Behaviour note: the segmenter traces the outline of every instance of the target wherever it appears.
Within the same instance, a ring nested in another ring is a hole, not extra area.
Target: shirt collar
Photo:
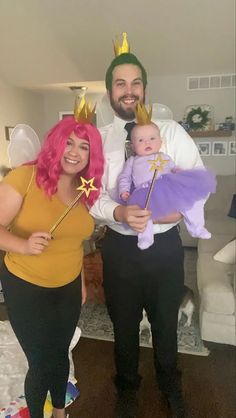
[[[115,115],[114,116],[114,125],[119,129],[124,129],[125,126],[127,122],[133,122],[131,121],[127,121],[122,119]],[[135,121],[135,120],[136,119],[132,120]]]

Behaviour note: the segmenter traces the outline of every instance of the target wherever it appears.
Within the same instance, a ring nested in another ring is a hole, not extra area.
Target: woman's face
[[[65,173],[70,174],[76,174],[82,171],[87,165],[89,161],[90,150],[90,146],[88,140],[79,138],[73,133],[71,133],[68,139],[63,155],[61,159],[61,165]]]

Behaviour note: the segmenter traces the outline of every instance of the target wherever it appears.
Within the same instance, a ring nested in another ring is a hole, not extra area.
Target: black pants
[[[140,250],[137,246],[137,236],[125,236],[108,229],[104,239],[102,251],[104,271],[104,288],[108,310],[114,327],[115,343],[114,348],[115,362],[117,374],[115,381],[118,388],[138,388],[141,378],[138,373],[139,353],[139,324],[142,318],[142,311],[144,307],[151,325],[154,354],[154,362],[157,378],[160,388],[164,391],[168,390],[175,383],[177,376],[177,326],[178,310],[183,292],[184,278],[184,253],[177,226],[164,233],[155,235],[154,244],[146,250]]]
[[[18,340],[27,358],[29,367],[25,381],[25,395],[31,418],[43,418],[43,409],[46,397],[48,391],[50,391],[53,406],[57,408],[64,408],[66,389],[69,372],[69,361],[68,354],[69,346],[75,330],[79,317],[81,305],[81,283],[80,276],[72,282],[67,285],[57,288],[45,288],[32,284],[20,279],[9,272],[3,264],[0,271],[0,275],[5,301],[9,316],[10,322]]]

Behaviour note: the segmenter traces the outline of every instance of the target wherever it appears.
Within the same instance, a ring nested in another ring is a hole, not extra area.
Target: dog
[[[147,330],[148,338],[148,343],[151,343],[152,339],[151,328],[151,326],[148,320],[147,314],[144,308],[143,310],[143,317],[140,323],[140,328],[139,335],[142,336],[140,335],[144,332],[143,331]]]
[[[186,319],[186,320],[184,324],[185,327],[190,327],[192,323],[192,319],[195,308],[194,294],[192,290],[188,287],[184,285],[184,291],[182,301],[179,308],[178,317],[178,323],[179,323],[183,315]],[[148,330],[149,336],[148,341],[150,344],[151,340],[151,327],[149,322],[148,319],[146,311],[143,308],[143,317],[140,323],[140,333],[139,331],[140,337],[144,330]]]
[[[192,290],[193,289],[188,288],[190,287],[184,286],[184,293],[183,298],[181,304],[179,308],[178,317],[178,323],[179,323],[183,314],[186,318],[186,321],[184,325],[186,327],[190,327],[192,323],[192,319],[195,308],[194,294]]]

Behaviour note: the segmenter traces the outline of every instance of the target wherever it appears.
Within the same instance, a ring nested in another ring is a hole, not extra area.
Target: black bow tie
[[[132,121],[134,122],[130,122],[126,123],[126,126],[125,124],[124,128],[127,132],[127,136],[126,140],[130,140],[131,136],[131,132],[133,128],[136,124],[136,122]]]

